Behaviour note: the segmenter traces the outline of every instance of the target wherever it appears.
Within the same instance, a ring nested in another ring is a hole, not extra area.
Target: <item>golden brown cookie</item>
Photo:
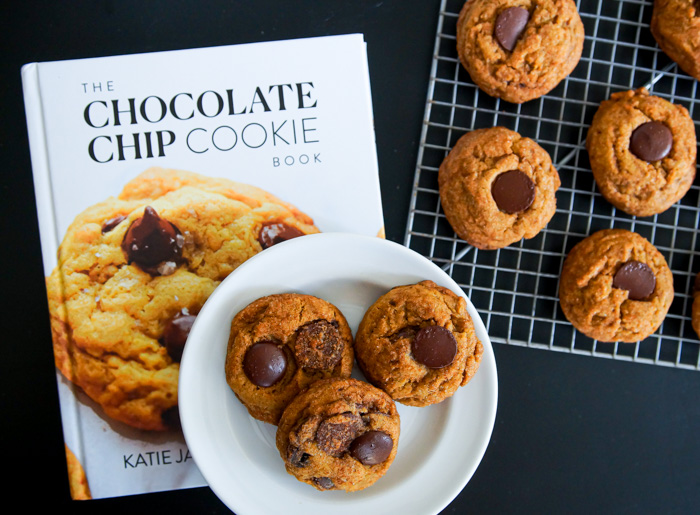
[[[561,307],[566,318],[581,332],[593,339],[606,342],[636,342],[644,339],[656,331],[663,321],[674,297],[672,274],[663,255],[645,238],[633,232],[620,229],[607,229],[596,232],[575,245],[566,258],[562,270],[559,293]]]
[[[691,318],[692,326],[699,338],[700,336],[700,272],[695,279],[693,291],[692,296],[693,294],[692,313]]]
[[[366,312],[357,331],[355,349],[358,365],[369,382],[388,393],[395,401],[414,406],[425,406],[438,403],[453,395],[459,387],[467,384],[477,371],[483,354],[483,346],[476,336],[472,320],[467,311],[465,299],[431,281],[423,281],[419,283],[395,287],[380,297]]]
[[[662,51],[678,64],[682,70],[696,79],[700,81],[700,3],[696,0],[655,0],[650,26],[652,33]]]
[[[71,497],[74,500],[88,500],[92,498],[87,478],[83,467],[75,455],[67,445],[65,445],[69,485]]]
[[[645,88],[612,94],[610,99],[602,102],[592,121],[586,141],[592,172],[602,195],[614,206],[629,214],[639,216],[650,216],[665,211],[687,193],[695,178],[697,142],[693,120],[685,107],[673,104],[662,98],[650,95]]]
[[[276,444],[288,473],[319,490],[343,490],[349,492],[361,490],[373,484],[387,472],[397,452],[400,430],[400,418],[394,402],[387,394],[367,383],[351,378],[331,378],[314,382],[308,389],[298,395],[286,408],[279,423],[276,435]]]
[[[237,313],[232,322],[225,363],[225,371],[227,382],[235,394],[254,418],[276,425],[287,404],[302,390],[314,381],[330,377],[350,377],[354,362],[354,357],[352,333],[343,314],[332,304],[322,299],[309,295],[288,293],[267,296],[256,300]]]
[[[574,0],[467,0],[460,13],[457,25],[457,48],[460,61],[468,72],[475,84],[488,94],[513,103],[520,103],[540,97],[553,89],[574,70],[581,57],[584,39],[584,28]]]
[[[560,185],[560,179],[548,153],[534,141],[504,127],[473,130],[460,138],[440,166],[438,177],[441,205],[450,224],[459,237],[477,248],[488,249],[501,248],[523,239],[535,237],[549,222],[556,210],[556,192]]]
[[[187,172],[155,169],[147,171],[127,184],[119,198],[110,198],[87,209],[74,219],[59,248],[58,265],[47,279],[47,287],[55,356],[58,369],[104,409],[108,416],[140,429],[164,430],[178,426],[177,395],[179,360],[193,319],[216,286],[232,271],[245,260],[290,234],[301,235],[318,231],[309,218],[270,195],[252,187],[242,187],[231,181],[211,179]]]

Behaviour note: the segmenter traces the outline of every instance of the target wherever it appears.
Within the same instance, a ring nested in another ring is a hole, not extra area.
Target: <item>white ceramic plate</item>
[[[373,237],[334,233],[323,233],[290,240],[270,248],[248,260],[225,279],[206,302],[193,325],[181,364],[179,383],[179,405],[184,435],[194,461],[216,495],[238,515],[261,514],[348,514],[413,513],[425,515],[439,512],[456,497],[474,473],[488,445],[495,419],[497,403],[497,375],[492,346],[480,317],[467,298],[467,304],[478,336],[484,346],[482,362],[474,378],[446,401],[429,407],[417,408],[397,404],[401,419],[401,431],[397,455],[386,475],[373,485],[359,492],[319,491],[287,474],[275,445],[275,426],[257,421],[251,417],[227,385],[224,373],[224,362],[231,320],[238,311],[257,298],[273,293],[296,292],[315,295],[336,305],[346,317],[354,333],[366,309],[391,287],[429,279],[466,297],[457,284],[438,267],[422,256],[396,243]]]

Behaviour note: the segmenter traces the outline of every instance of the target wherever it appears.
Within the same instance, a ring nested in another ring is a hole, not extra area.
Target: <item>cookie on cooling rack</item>
[[[358,365],[369,382],[388,393],[395,401],[412,406],[425,406],[438,403],[453,395],[459,387],[467,384],[477,371],[483,354],[483,346],[476,336],[472,320],[467,311],[465,299],[431,281],[423,281],[419,283],[395,287],[380,297],[366,312],[359,326],[356,336],[355,348]]]
[[[549,92],[574,70],[581,57],[584,39],[584,28],[574,0],[467,0],[460,12],[457,25],[457,50],[461,62],[477,86],[490,95],[514,103],[522,103],[539,97]]]
[[[681,69],[694,78],[700,81],[700,3],[695,0],[655,0],[650,26],[651,32],[663,52],[679,65]]]
[[[276,425],[285,407],[298,393],[314,381],[330,377],[350,377],[354,362],[353,339],[351,330],[343,314],[331,303],[314,296],[294,293],[268,295],[254,301],[242,310],[233,318],[225,363],[226,380],[235,394],[254,418]]]
[[[561,274],[559,294],[562,311],[576,329],[593,339],[605,342],[636,342],[644,339],[656,331],[663,321],[671,305],[674,295],[672,274],[663,255],[647,240],[637,233],[620,229],[607,229],[596,232],[575,245],[566,257]]]
[[[449,223],[460,238],[479,249],[493,249],[505,247],[524,238],[534,238],[545,226],[556,212],[556,192],[560,185],[560,179],[548,153],[532,139],[520,136],[517,132],[501,127],[473,130],[461,137],[440,166],[438,177],[441,204]]]
[[[400,418],[394,402],[386,393],[367,383],[351,378],[330,378],[315,382],[293,399],[284,411],[279,423],[276,435],[276,445],[284,462],[287,472],[300,481],[309,484],[318,490],[343,490],[349,492],[361,490],[373,484],[387,472],[397,452],[400,430]]]
[[[663,212],[687,193],[695,178],[697,142],[694,123],[686,108],[650,94],[645,88],[612,94],[609,100],[603,101],[595,115],[589,130],[586,143],[593,175],[601,193],[611,204],[629,214],[644,217]]]

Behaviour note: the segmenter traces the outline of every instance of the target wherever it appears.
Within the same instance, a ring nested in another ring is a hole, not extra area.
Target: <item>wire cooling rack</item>
[[[585,143],[588,127],[600,103],[615,92],[646,86],[655,95],[687,107],[698,129],[700,115],[698,82],[682,72],[658,47],[649,30],[652,0],[577,0],[586,35],[582,58],[573,73],[546,96],[518,105],[495,99],[478,90],[459,62],[456,50],[456,22],[464,0],[442,0],[415,178],[404,244],[425,256],[442,268],[462,287],[480,313],[494,342],[695,370],[700,370],[700,341],[691,326],[692,289],[696,272],[700,272],[700,241],[696,235],[700,216],[700,188],[694,185],[685,197],[666,212],[652,217],[636,218],[613,208],[599,193],[591,173]],[[469,130],[500,125],[538,141],[550,154],[563,184],[557,194],[557,211],[547,227],[536,237],[502,249],[485,251],[474,248],[456,236],[441,210],[437,177],[440,164],[459,137]],[[609,343],[592,340],[574,329],[561,312],[558,297],[559,276],[565,256],[574,245],[593,232],[606,228],[624,228],[638,233],[650,240],[664,255],[673,272],[675,297],[666,319],[655,334],[637,343]]]

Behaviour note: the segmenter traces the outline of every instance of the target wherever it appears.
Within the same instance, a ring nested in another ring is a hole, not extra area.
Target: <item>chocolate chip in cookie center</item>
[[[529,20],[530,15],[528,10],[522,7],[510,7],[505,9],[497,16],[495,24],[494,33],[495,37],[501,46],[511,52],[515,47],[517,42],[525,28]]]
[[[282,222],[267,222],[262,225],[257,239],[264,250],[278,243],[304,235],[303,232],[295,227],[289,225]]]
[[[492,183],[492,196],[498,207],[502,211],[508,214],[516,214],[526,210],[533,204],[535,197],[535,184],[529,176],[523,172],[518,170],[512,170],[499,174]]]
[[[122,242],[122,249],[126,255],[129,263],[133,262],[146,269],[150,273],[154,273],[151,269],[164,262],[175,263],[182,261],[182,248],[184,244],[184,238],[173,224],[161,218],[152,206],[147,206],[142,217],[132,223],[126,233]],[[174,267],[168,267],[167,271],[171,272]]]
[[[318,320],[308,323],[298,329],[294,351],[297,362],[302,368],[310,370],[331,370],[341,361],[345,345],[340,335],[337,325],[326,320]]]
[[[368,431],[353,440],[350,446],[350,455],[365,465],[375,465],[384,462],[390,455],[393,448],[393,439],[387,433],[380,431]]]
[[[457,352],[457,342],[452,332],[441,326],[432,325],[421,328],[416,334],[411,344],[411,349],[414,359],[429,368],[434,369],[444,368],[453,362]]]
[[[245,374],[251,382],[257,386],[265,387],[269,387],[277,383],[285,374],[287,367],[287,357],[284,351],[278,345],[273,342],[260,342],[251,346],[247,351],[243,360],[243,369]]]
[[[188,336],[196,316],[183,313],[179,313],[171,319],[166,326],[163,335],[163,345],[165,346],[169,356],[176,362],[180,362]]]
[[[630,140],[630,150],[634,155],[643,160],[648,162],[652,162],[660,160],[667,156],[671,150],[673,143],[673,135],[667,125],[661,122],[655,121],[642,124],[633,131]]]
[[[628,298],[632,300],[636,300],[640,301],[645,300],[654,292],[656,284],[656,279],[654,274],[650,267],[644,263],[632,260],[625,263],[615,274],[613,280],[613,287],[626,290],[629,292]]]

